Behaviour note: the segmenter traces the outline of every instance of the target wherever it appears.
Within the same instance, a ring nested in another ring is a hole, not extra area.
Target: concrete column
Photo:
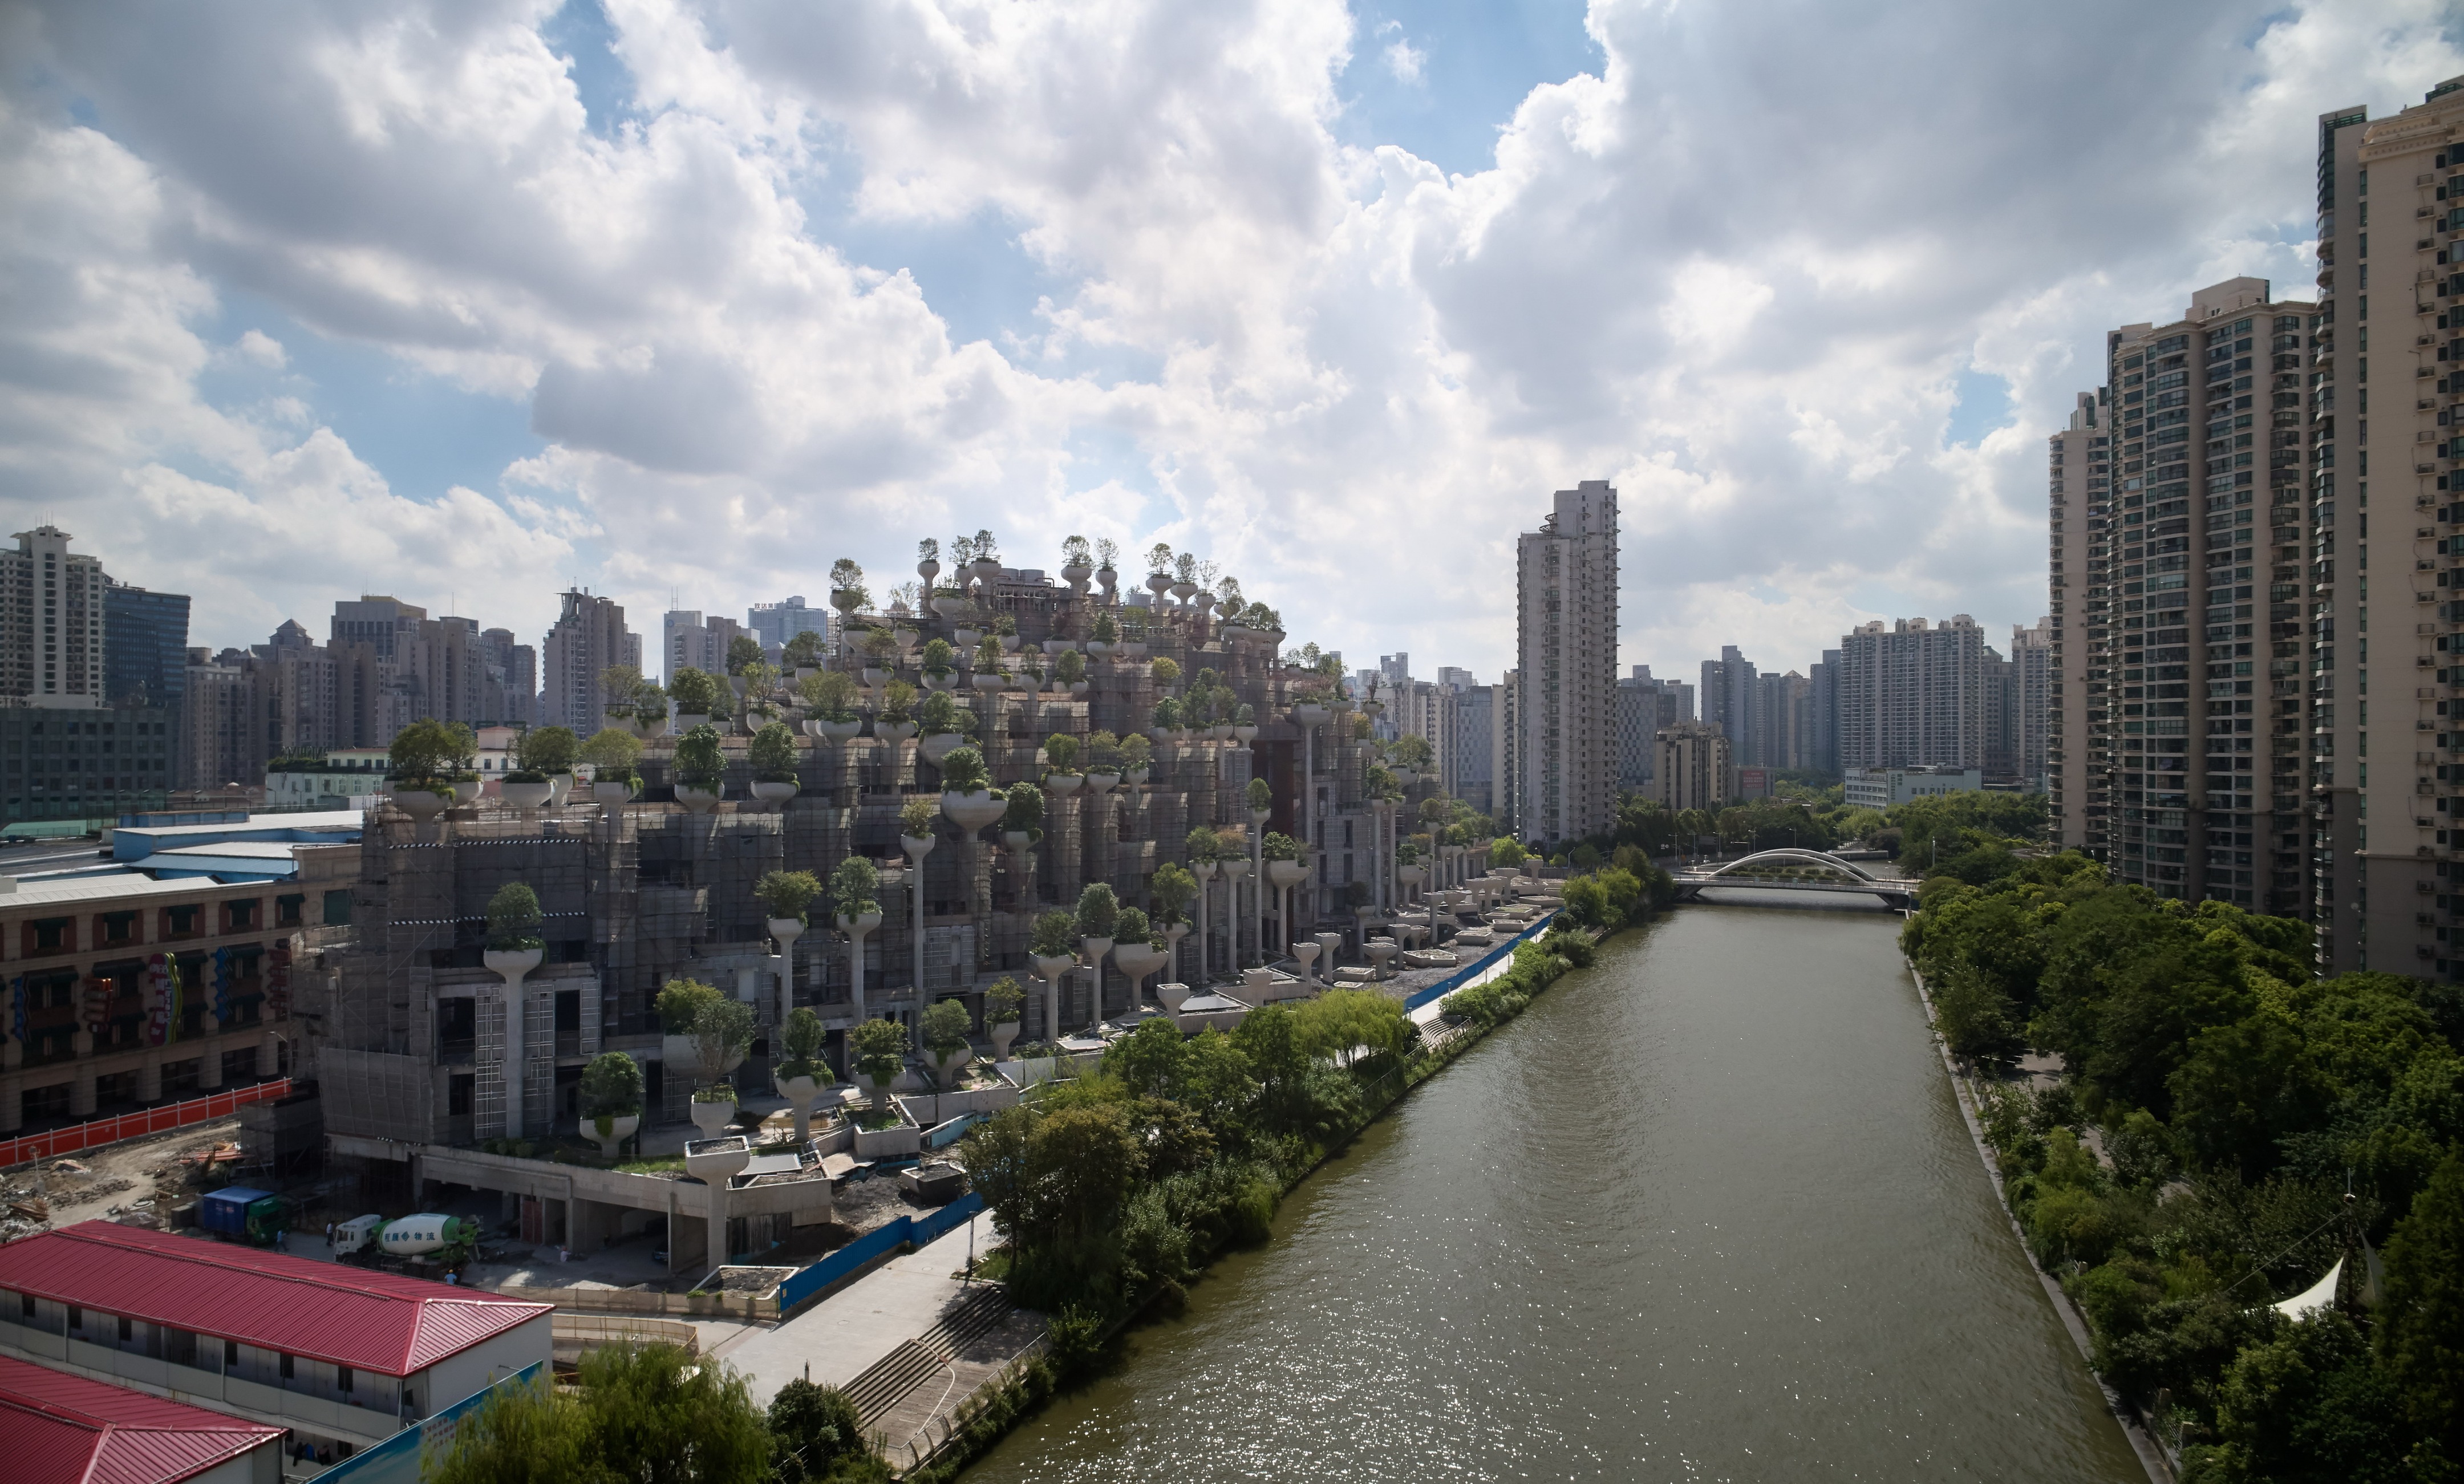
[[[15,1134],[23,1127],[23,1080],[21,1076],[0,1077],[0,1134]]]
[[[162,1101],[162,1055],[160,1051],[150,1051],[143,1058],[138,1070],[137,1100],[141,1105],[151,1105]]]
[[[72,1085],[71,1113],[73,1117],[85,1118],[93,1116],[97,1107],[97,1083],[94,1066],[90,1059],[81,1059],[77,1066]]]
[[[205,1049],[201,1057],[198,1084],[201,1091],[220,1090],[222,1082],[223,1037],[218,1034],[209,1034],[205,1040]]]

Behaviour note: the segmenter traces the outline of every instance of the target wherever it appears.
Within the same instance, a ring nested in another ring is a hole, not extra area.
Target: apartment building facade
[[[2324,973],[2365,969],[2453,982],[2464,971],[2464,78],[2454,78],[2393,117],[2373,121],[2357,106],[2321,116],[2318,164],[2319,291],[2308,426],[2314,451],[2308,579],[2313,896],[2319,968]]]
[[[105,695],[105,598],[107,579],[97,557],[70,551],[71,534],[48,524],[15,535],[16,550],[0,552],[0,696],[35,707],[87,708],[102,705]]]
[[[606,719],[600,677],[606,668],[618,666],[642,666],[641,639],[627,628],[624,608],[610,600],[577,589],[563,593],[561,616],[548,635],[542,653],[541,723],[567,727],[585,738],[603,728]]]
[[[1618,572],[1617,491],[1605,481],[1582,481],[1575,490],[1555,491],[1551,512],[1538,530],[1518,536],[1518,672],[1521,678],[1517,826],[1524,834],[1546,840],[1569,840],[1607,828],[1614,820],[1616,766],[1615,707]]]
[[[1964,613],[1937,625],[1923,618],[1898,621],[1888,627],[1875,620],[1842,637],[1838,721],[1842,767],[1881,768],[1918,766],[1983,767],[1989,717],[1983,630]]]

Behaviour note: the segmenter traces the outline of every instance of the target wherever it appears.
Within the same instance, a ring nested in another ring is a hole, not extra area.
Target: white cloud
[[[825,8],[633,0],[607,5],[632,111],[594,133],[564,62],[539,38],[554,0],[363,9],[281,0],[213,15],[165,3],[51,8],[9,34],[56,80],[0,93],[0,339],[16,395],[0,401],[0,463],[17,504],[90,504],[115,571],[201,592],[199,625],[217,643],[254,636],[381,574],[405,593],[490,592],[489,619],[541,628],[561,582],[580,578],[651,617],[671,593],[714,611],[816,587],[839,554],[903,576],[913,537],[992,526],[1015,558],[1046,560],[1069,532],[1200,547],[1319,642],[1493,670],[1508,660],[1511,540],[1555,488],[1605,473],[1625,490],[1628,658],[1676,671],[1729,642],[1769,665],[1798,666],[1881,602],[2023,622],[2042,608],[2039,436],[2064,417],[2104,327],[2176,310],[2199,282],[2250,271],[2299,287],[2315,114],[2352,100],[2382,112],[2464,66],[2429,0],[2013,12],[1936,1],[1789,12],[1595,0],[1587,23],[1606,65],[1533,88],[1502,128],[1492,168],[1452,177],[1397,148],[1350,149],[1332,132],[1358,25],[1335,0],[1096,0],[1067,8],[961,0],[853,0]],[[236,409],[198,390],[218,354],[271,371],[307,351],[214,328],[223,295],[247,294],[318,335],[380,348],[418,376],[523,402],[547,447],[488,490],[397,490],[331,431],[312,390]],[[853,249],[818,221],[843,205],[876,240],[949,242],[996,223],[1038,274],[995,338],[959,340],[947,326],[965,274]],[[2004,376],[2015,420],[1970,448],[1944,448],[1959,372]],[[1397,79],[1426,84],[1425,55],[1387,24],[1369,39]]]

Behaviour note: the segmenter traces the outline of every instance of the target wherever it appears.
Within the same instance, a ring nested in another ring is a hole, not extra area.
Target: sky
[[[2045,608],[2044,454],[2115,324],[2178,317],[2194,288],[2241,273],[2309,293],[2317,115],[2358,103],[2384,117],[2464,70],[2459,12],[2434,3],[1977,5],[1971,0],[228,0],[0,5],[0,496],[12,525],[61,524],[120,580],[193,594],[191,644],[249,644],[293,617],[322,636],[334,600],[378,591],[539,639],[570,585],[615,597],[655,651],[660,613],[824,595],[832,560],[856,559],[877,594],[913,576],[916,540],[991,530],[1010,565],[1054,568],[1067,535],[1194,551],[1282,612],[1291,641],[1493,676],[1513,662],[1513,545],[1563,487],[1606,477],[1621,491],[1620,659],[1681,677],[1731,643],[1767,669],[1800,668],[1862,621],[1969,613],[2002,643]]]

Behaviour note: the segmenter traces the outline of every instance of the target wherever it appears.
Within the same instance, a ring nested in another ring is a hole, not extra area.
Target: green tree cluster
[[[2100,1373],[2142,1404],[2163,1392],[2192,1431],[2186,1480],[2451,1479],[2464,1446],[2464,1044],[2447,990],[2369,971],[2314,980],[2309,928],[2211,902],[2190,906],[2105,880],[2101,867],[2075,854],[1986,860],[1971,834],[1967,844],[1924,889],[1902,943],[1927,983],[1938,1027],[1953,1053],[1989,1066],[2029,1046],[2060,1054],[2068,1075],[2062,1086],[2031,1095],[2002,1083],[1986,1097],[1981,1124],[2005,1175],[2006,1194],[2039,1261],[2060,1277],[2089,1320]],[[2029,824],[2015,805],[1955,797],[1902,818],[1912,839],[1946,841],[1950,830],[2006,839]],[[2335,1310],[2289,1322],[2268,1305],[2313,1283],[2342,1257],[2353,1277]],[[2383,1252],[2387,1280],[2377,1295],[2364,1293],[2362,1243]]]

